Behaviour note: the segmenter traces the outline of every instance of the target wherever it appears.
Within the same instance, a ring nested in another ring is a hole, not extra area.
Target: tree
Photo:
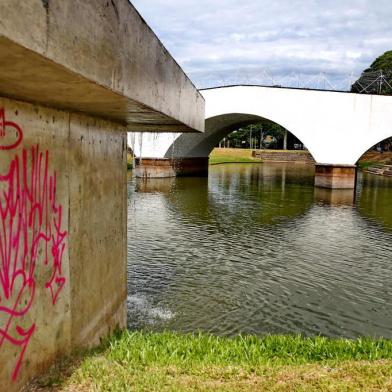
[[[352,85],[351,92],[366,94],[383,94],[385,95],[392,94],[392,50],[386,52],[375,60],[370,67],[363,71],[360,78]]]
[[[369,71],[392,70],[392,50],[385,52],[384,54],[380,56],[373,62],[369,68],[364,71],[365,72]]]
[[[270,148],[276,148],[281,149],[284,145],[284,140],[286,132],[287,132],[285,128],[274,122],[266,119],[263,119],[258,122],[247,126],[244,126],[232,132],[225,138],[231,147],[242,148],[260,148],[260,139],[265,140],[268,136],[276,141],[270,145]],[[299,140],[289,133],[289,144],[293,149],[295,144],[302,144]],[[252,136],[252,144],[250,139]]]

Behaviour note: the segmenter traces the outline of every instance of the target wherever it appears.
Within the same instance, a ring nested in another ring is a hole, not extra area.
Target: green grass
[[[261,159],[256,159],[252,157],[252,150],[248,149],[220,148],[215,148],[210,155],[209,162],[210,165],[213,165],[227,163],[261,163]]]
[[[374,161],[359,161],[357,164],[358,168],[362,170],[366,169],[378,163]]]
[[[210,155],[209,164],[212,165],[227,163],[260,163],[264,162],[261,159],[252,157],[252,151],[254,150],[248,149],[224,148],[215,148]],[[301,155],[302,154],[308,154],[308,151],[294,150],[290,150],[288,153]],[[285,152],[282,150],[263,150],[264,153],[272,153],[276,152],[283,153]]]
[[[307,338],[300,336],[267,336],[262,338],[253,336],[239,336],[232,338],[218,337],[207,334],[191,334],[132,332],[125,332],[112,338],[100,348],[78,356],[59,364],[29,390],[54,391],[207,391],[214,390],[225,391],[272,390],[276,391],[341,390],[389,390],[392,386],[392,341],[368,339],[349,340],[345,339],[329,339],[322,337]]]
[[[259,159],[257,159],[250,157],[243,157],[223,156],[211,156],[209,160],[209,164],[212,165],[227,163],[259,163],[263,162]]]

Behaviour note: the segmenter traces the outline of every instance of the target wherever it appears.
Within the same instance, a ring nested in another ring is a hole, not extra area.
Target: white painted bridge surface
[[[136,156],[146,158],[195,157],[206,157],[223,137],[239,127],[256,122],[262,117],[278,123],[302,141],[317,162],[327,164],[344,164],[353,165],[370,148],[379,142],[392,136],[392,97],[326,91],[252,86],[231,86],[200,91],[206,100],[206,129],[204,133],[193,134],[153,133],[137,133],[129,134],[129,143],[134,149]]]

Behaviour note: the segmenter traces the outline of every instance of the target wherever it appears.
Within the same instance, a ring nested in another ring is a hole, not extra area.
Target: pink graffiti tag
[[[8,150],[16,148],[21,142],[23,138],[23,133],[20,127],[14,122],[6,121],[5,116],[5,112],[4,108],[0,108],[0,150]],[[12,132],[12,131],[16,132],[16,140],[1,143],[1,139],[4,139],[7,135],[7,134]]]
[[[57,183],[56,172],[50,173],[49,166],[49,151],[41,152],[38,145],[28,150],[24,149],[13,157],[5,174],[0,174],[0,351],[6,342],[20,348],[12,375],[13,380],[17,379],[28,345],[37,327],[31,320],[33,314],[26,318],[35,302],[37,284],[44,279],[44,287],[49,291],[52,304],[56,304],[59,295],[66,281],[62,269],[62,260],[66,245],[67,232],[62,229],[63,221],[63,207],[56,202],[56,187]],[[0,150],[8,150],[16,147],[21,142],[23,135],[22,129],[15,123],[6,121],[4,109],[0,109]],[[1,145],[1,140],[10,131],[11,127],[17,134],[16,142],[6,145]],[[45,280],[42,276],[49,276]]]

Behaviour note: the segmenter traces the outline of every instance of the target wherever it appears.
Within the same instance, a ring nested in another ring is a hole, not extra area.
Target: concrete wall
[[[124,126],[90,117],[0,98],[0,345],[0,370],[1,390],[16,391],[32,376],[42,371],[55,359],[78,347],[92,345],[117,326],[125,328],[126,312],[126,134]]]

